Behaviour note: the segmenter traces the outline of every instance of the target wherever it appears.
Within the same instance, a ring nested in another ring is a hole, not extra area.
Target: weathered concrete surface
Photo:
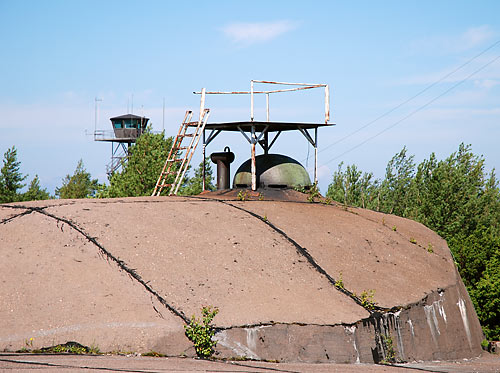
[[[330,372],[349,373],[369,372],[374,373],[406,373],[414,371],[453,373],[498,373],[500,369],[500,356],[487,354],[480,358],[466,359],[461,359],[457,361],[421,362],[389,366],[369,364],[346,364],[278,363],[251,361],[213,361],[196,359],[172,357],[166,358],[155,358],[131,355],[125,356],[108,355],[102,356],[52,355],[11,354],[0,353],[0,371],[26,371],[33,370],[45,372],[58,372],[101,371],[105,372],[114,371],[139,372],[276,372],[299,372],[322,373]]]
[[[194,353],[183,333],[184,323],[204,305],[219,306],[220,312],[214,320],[219,330],[218,356],[244,356],[260,359],[311,362],[378,362],[386,356],[387,344],[382,336],[391,336],[397,357],[408,361],[472,357],[480,355],[481,330],[469,298],[457,274],[446,243],[434,233],[421,225],[406,219],[355,209],[304,203],[267,201],[221,201],[205,197],[197,198],[134,198],[107,200],[47,201],[0,207],[0,272],[4,274],[0,281],[0,351],[21,349],[30,338],[34,338],[33,348],[75,340],[86,345],[96,345],[102,350],[156,351],[172,355]],[[351,295],[374,289],[374,300],[383,313],[370,313]],[[346,291],[336,288],[333,283],[341,277]]]
[[[30,342],[37,348],[75,340],[87,346],[95,345],[107,351],[151,350],[165,335],[169,336],[167,349],[181,353],[190,347],[190,343],[185,340],[183,324],[154,298],[115,265],[105,260],[87,240],[68,226],[42,215],[34,213],[0,226],[0,244],[1,252],[0,271],[2,275],[0,281],[0,350],[16,350],[26,347],[30,348]]]

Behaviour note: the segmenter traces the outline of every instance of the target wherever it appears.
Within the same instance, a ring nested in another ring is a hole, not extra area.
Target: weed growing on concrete
[[[32,349],[33,345],[33,338],[29,338],[31,339],[25,341],[26,346],[16,352],[27,352],[41,354],[58,354],[62,353],[79,354],[101,354],[99,347],[93,345],[90,347],[84,346],[79,343],[71,341],[64,344],[60,344],[47,347],[43,347],[39,349]]]
[[[344,289],[344,285],[342,276],[342,272],[339,273],[339,277],[335,282],[335,284],[334,284],[336,288],[340,289]]]
[[[383,364],[392,364],[396,362],[396,354],[394,348],[392,336],[389,334],[388,336],[384,335],[382,335],[382,343],[384,344],[385,356],[383,360],[382,361]]]
[[[319,189],[318,188],[316,183],[314,183],[311,187],[308,192],[308,196],[307,198],[308,202],[315,202],[315,199],[320,197]]]
[[[214,348],[218,342],[212,339],[215,334],[215,330],[211,323],[213,319],[219,311],[217,307],[206,306],[202,308],[202,320],[198,319],[193,315],[189,324],[189,325],[184,326],[186,335],[193,343],[198,356],[202,358],[209,358],[214,352]]]
[[[332,199],[328,197],[322,202],[326,205],[331,205],[332,203]]]
[[[394,225],[392,228],[392,230],[396,232],[397,231],[397,227]]]
[[[430,242],[427,247],[427,251],[430,253],[433,253],[434,252],[433,247],[433,246]]]
[[[238,195],[237,196],[238,200],[243,201],[247,200],[249,196],[248,190],[247,192],[246,189],[243,193],[243,191],[239,191]]]
[[[97,354],[95,355],[101,354],[100,348],[96,345],[92,344],[88,349],[87,353],[92,354]]]
[[[155,357],[166,357],[166,355],[162,354],[152,350],[153,351],[146,352],[148,353],[143,353],[142,356]]]
[[[62,353],[81,354],[86,354],[90,353],[90,348],[87,347],[79,343],[70,341],[64,344],[60,344],[48,347],[44,347],[38,350],[33,350],[34,353],[43,353],[54,354]]]
[[[483,350],[487,351],[489,346],[489,341],[485,339],[483,339],[481,343],[481,346]]]
[[[315,202],[315,199],[321,197],[319,190],[316,183],[313,184],[313,185],[308,188],[301,186],[295,187],[294,190],[306,194],[308,194],[307,198],[308,202]]]
[[[364,290],[361,294],[359,298],[363,307],[368,310],[373,310],[375,307],[376,303],[374,299],[375,294],[375,290],[371,289],[369,290]]]
[[[414,237],[410,237],[409,241],[411,242],[409,243],[416,244],[417,244],[417,242],[415,238]]]

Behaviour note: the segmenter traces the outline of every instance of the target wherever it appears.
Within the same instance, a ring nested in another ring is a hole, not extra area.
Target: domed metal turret
[[[308,174],[304,167],[297,161],[287,156],[278,154],[264,154],[256,157],[257,181],[258,187],[263,188],[288,188],[310,186],[311,182]],[[242,164],[238,169],[235,175],[233,183],[233,188],[249,187],[252,185],[251,176],[251,160],[249,159]]]

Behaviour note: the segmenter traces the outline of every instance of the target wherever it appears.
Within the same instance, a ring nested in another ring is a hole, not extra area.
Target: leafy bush
[[[209,358],[214,352],[214,348],[218,342],[212,339],[215,334],[215,330],[211,324],[213,319],[219,311],[216,307],[207,306],[202,308],[202,320],[198,319],[193,315],[189,324],[184,327],[185,329],[186,336],[193,342],[197,355],[202,358]]]

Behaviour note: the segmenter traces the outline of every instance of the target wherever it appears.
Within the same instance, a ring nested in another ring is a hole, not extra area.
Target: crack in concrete
[[[29,213],[36,212],[56,220],[57,222],[61,222],[66,224],[82,235],[99,249],[100,253],[105,256],[107,260],[111,260],[117,264],[119,268],[128,274],[132,278],[138,282],[162,304],[171,312],[182,319],[186,325],[191,321],[186,317],[182,311],[179,311],[169,304],[167,302],[161,295],[148,285],[148,282],[144,281],[135,269],[129,268],[124,261],[116,257],[99,243],[95,237],[92,237],[70,220],[56,216],[44,210],[44,208],[40,208],[16,205],[7,207],[30,210]],[[22,214],[17,215],[21,216]]]
[[[375,305],[372,307],[365,306],[360,298],[350,291],[346,289],[335,285],[336,280],[321,267],[312,256],[305,247],[303,247],[290,237],[282,230],[259,215],[251,211],[245,209],[239,206],[234,205],[230,202],[214,199],[214,200],[244,212],[260,220],[282,236],[294,246],[299,254],[306,258],[309,264],[319,273],[325,277],[334,287],[338,291],[349,297],[357,304],[369,312],[370,314],[379,311],[387,312],[392,310],[391,309],[380,307]]]
[[[6,224],[11,221],[19,217],[21,217],[32,213],[34,211],[30,210],[27,210],[23,212],[2,220],[1,219],[0,224]]]

